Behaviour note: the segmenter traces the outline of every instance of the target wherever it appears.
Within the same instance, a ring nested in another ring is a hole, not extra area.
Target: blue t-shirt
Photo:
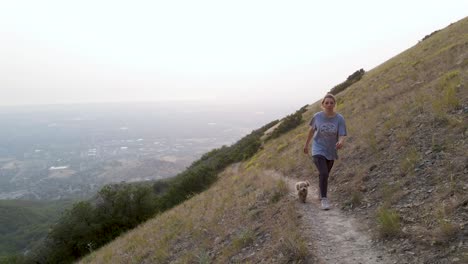
[[[347,134],[345,121],[342,115],[337,114],[333,117],[327,117],[324,112],[317,112],[313,117],[310,122],[310,126],[314,128],[315,132],[314,133],[312,145],[312,155],[320,155],[324,156],[327,160],[334,160],[338,159],[336,147],[336,143],[338,142],[339,136],[346,136]]]

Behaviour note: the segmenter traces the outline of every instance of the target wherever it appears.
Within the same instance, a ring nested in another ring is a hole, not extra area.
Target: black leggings
[[[327,196],[328,179],[329,175],[334,163],[334,160],[327,160],[324,156],[320,155],[314,155],[313,158],[314,163],[316,166],[319,172],[319,186],[320,190],[321,198],[326,198]]]

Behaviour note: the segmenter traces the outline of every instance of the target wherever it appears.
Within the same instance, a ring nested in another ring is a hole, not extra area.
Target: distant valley
[[[106,183],[144,181],[171,177],[182,171],[193,161],[212,149],[231,144],[254,129],[270,121],[280,118],[293,110],[287,109],[271,108],[266,111],[258,106],[246,106],[242,107],[186,102],[184,103],[147,103],[133,104],[129,103],[6,107],[0,108],[0,120],[3,128],[0,134],[0,199],[56,200],[61,199],[82,199],[92,196]]]

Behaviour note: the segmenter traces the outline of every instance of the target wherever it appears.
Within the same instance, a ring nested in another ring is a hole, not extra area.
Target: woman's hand
[[[343,145],[343,143],[341,142],[337,142],[336,145],[336,149],[341,149]]]
[[[336,149],[340,149],[344,146],[344,142],[342,141],[338,141],[336,144]]]
[[[314,132],[315,131],[313,127],[310,127],[309,130],[306,142],[304,146],[303,152],[305,153],[303,154],[309,154],[309,149],[311,140],[313,136]]]

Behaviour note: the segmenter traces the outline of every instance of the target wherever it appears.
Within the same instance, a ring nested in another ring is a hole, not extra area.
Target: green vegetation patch
[[[338,94],[338,93],[343,91],[347,88],[353,84],[357,82],[362,78],[365,73],[366,72],[362,69],[355,71],[354,73],[347,77],[347,80],[339,84],[332,88],[329,92],[330,93],[334,95]]]
[[[433,107],[436,113],[437,114],[442,115],[446,111],[454,110],[459,108],[461,104],[459,99],[457,95],[457,90],[461,85],[461,79],[459,70],[456,70],[448,72],[439,79],[437,85],[437,90],[441,93],[439,97],[436,98],[433,103]]]
[[[305,105],[294,113],[294,114],[289,115],[283,119],[279,125],[270,135],[270,136],[265,139],[268,140],[276,138],[292,130],[301,124],[303,120],[302,115],[304,113],[307,111],[307,106],[309,105]]]
[[[18,254],[26,249],[30,249],[36,245],[38,241],[46,237],[50,226],[58,220],[62,212],[68,207],[72,205],[73,201],[69,200],[53,201],[38,201],[16,200],[0,200],[0,232],[3,236],[0,236],[0,257],[9,256],[13,254]]]
[[[389,238],[395,237],[400,234],[400,216],[395,210],[389,209],[385,207],[381,207],[377,212],[377,219],[379,230],[379,232],[382,237]]]

